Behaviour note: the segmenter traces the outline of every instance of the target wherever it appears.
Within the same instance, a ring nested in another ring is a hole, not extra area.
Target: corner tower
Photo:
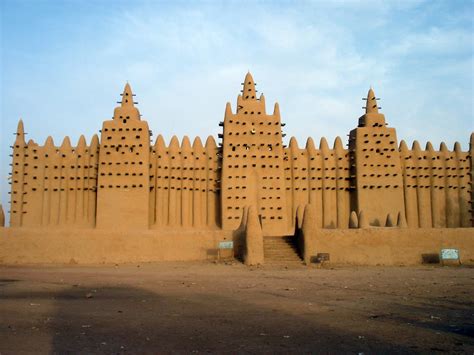
[[[150,133],[147,122],[141,121],[138,109],[134,106],[133,95],[129,84],[127,83],[124,89],[120,106],[115,108],[113,119],[104,122],[102,127],[98,174],[97,213],[97,227],[121,229],[134,228],[149,228],[149,171]]]
[[[230,103],[227,103],[223,125],[223,134],[219,135],[223,140],[221,188],[222,208],[221,216],[223,229],[231,230],[239,227],[243,212],[243,207],[248,206],[256,206],[262,225],[264,236],[273,236],[286,235],[291,232],[287,218],[284,180],[282,136],[279,107],[276,102],[273,115],[266,115],[264,94],[257,98],[257,93],[252,75],[248,73],[244,80],[242,94],[238,96],[236,114],[232,113]]]
[[[351,168],[356,188],[353,203],[358,212],[363,211],[370,224],[376,226],[384,226],[389,213],[396,217],[400,213],[404,214],[403,180],[395,128],[388,128],[383,114],[379,113],[379,109],[376,97],[372,88],[368,92],[366,100],[365,114],[359,118],[358,127],[350,132],[349,144],[352,164]]]

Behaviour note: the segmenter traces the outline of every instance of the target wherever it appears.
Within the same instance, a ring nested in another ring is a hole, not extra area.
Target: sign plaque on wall
[[[457,249],[442,249],[441,252],[441,259],[444,260],[459,260],[459,250]]]

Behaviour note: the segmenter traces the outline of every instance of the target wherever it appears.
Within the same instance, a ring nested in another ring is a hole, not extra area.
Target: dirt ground
[[[271,266],[248,268],[239,263],[166,263],[88,267],[77,265],[50,267],[0,267],[0,354],[38,353],[349,353],[365,354],[398,353],[426,353],[447,352],[472,354],[474,350],[474,269],[459,267],[335,267],[321,268]]]

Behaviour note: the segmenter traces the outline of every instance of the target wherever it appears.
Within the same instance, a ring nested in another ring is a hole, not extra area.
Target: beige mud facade
[[[113,231],[138,235],[141,229],[147,235],[173,234],[212,231],[214,241],[220,239],[214,234],[222,232],[222,239],[241,229],[249,207],[253,211],[251,221],[259,220],[262,237],[294,236],[304,226],[305,212],[311,205],[311,231],[326,230],[325,235],[355,228],[399,228],[414,228],[440,230],[448,227],[472,237],[473,215],[473,169],[474,139],[472,134],[469,151],[462,151],[458,143],[450,151],[443,142],[437,151],[429,142],[423,150],[416,140],[410,149],[404,141],[398,142],[395,128],[388,127],[384,115],[380,113],[374,91],[370,88],[366,100],[365,114],[359,118],[357,127],[350,132],[347,145],[338,137],[331,146],[323,137],[317,146],[311,137],[301,149],[294,137],[285,146],[279,107],[276,103],[271,114],[267,113],[264,94],[258,95],[253,77],[248,73],[244,79],[242,93],[238,96],[235,111],[227,103],[218,142],[211,136],[204,140],[197,137],[191,141],[186,135],[180,142],[175,135],[167,145],[161,135],[153,142],[147,122],[141,119],[130,85],[125,86],[119,106],[115,109],[113,119],[103,122],[100,139],[95,135],[88,144],[82,135],[74,147],[67,136],[58,147],[49,136],[43,146],[25,138],[23,122],[19,121],[12,157],[10,224],[8,235],[34,231],[90,229],[107,233],[108,239]],[[1,210],[2,226],[5,218]]]

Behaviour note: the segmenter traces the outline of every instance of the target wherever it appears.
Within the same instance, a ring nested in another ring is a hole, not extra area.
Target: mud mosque
[[[469,151],[463,151],[457,142],[451,151],[443,142],[438,151],[428,142],[424,150],[416,140],[410,147],[403,141],[398,141],[395,128],[389,127],[379,109],[374,91],[370,88],[366,99],[365,112],[359,119],[346,144],[338,137],[331,146],[323,137],[317,146],[311,137],[301,148],[294,137],[285,145],[278,102],[271,114],[267,113],[264,94],[258,96],[252,75],[247,73],[234,111],[228,102],[217,143],[211,135],[205,140],[173,137],[168,146],[161,135],[153,142],[147,122],[142,120],[129,83],[125,86],[119,106],[115,108],[113,119],[104,121],[99,136],[94,135],[88,145],[83,135],[74,147],[67,136],[58,147],[49,136],[43,146],[25,138],[23,123],[19,121],[12,156],[10,227],[1,228],[3,236],[0,240],[0,262],[9,263],[31,262],[99,262],[203,259],[218,253],[221,241],[232,241],[232,252],[250,264],[259,264],[270,258],[286,260],[293,250],[296,257],[308,261],[320,252],[337,262],[362,263],[418,263],[426,253],[437,253],[442,247],[457,247],[465,263],[474,262],[473,164],[474,138],[471,134]]]

